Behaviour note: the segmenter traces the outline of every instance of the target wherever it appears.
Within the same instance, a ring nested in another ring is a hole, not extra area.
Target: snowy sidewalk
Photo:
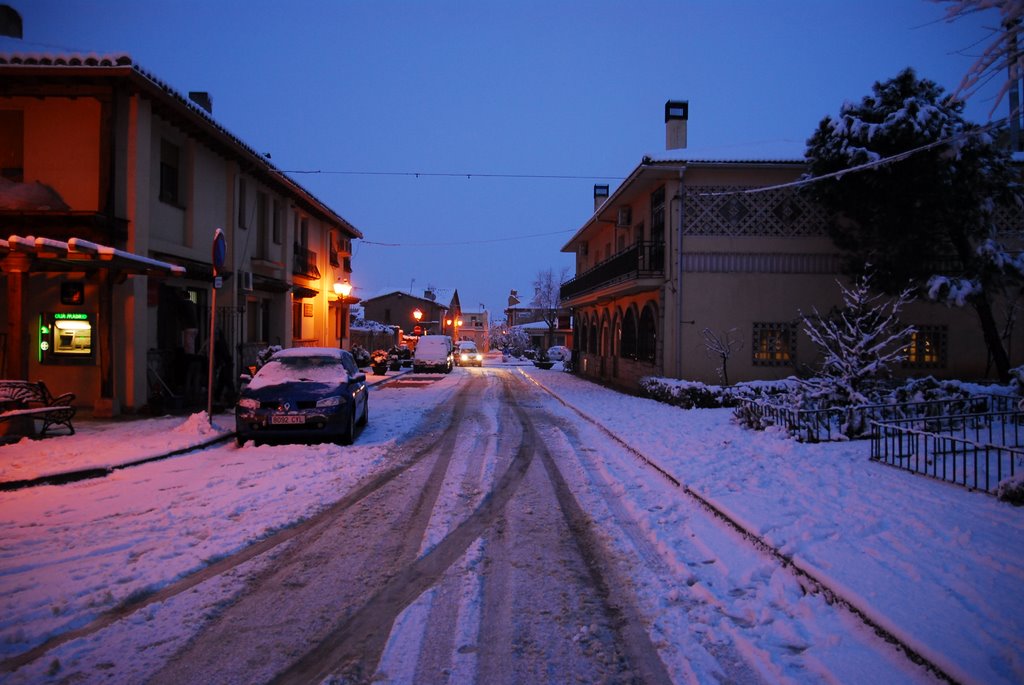
[[[1024,682],[1024,592],[1024,508],[1016,508],[987,495],[870,462],[868,441],[803,444],[772,433],[748,431],[732,423],[729,409],[686,411],[650,400],[619,394],[564,373],[524,368],[523,372],[629,445],[834,590],[884,628],[961,682],[1014,683]],[[652,521],[652,535],[666,530]],[[664,520],[664,511],[652,515]]]

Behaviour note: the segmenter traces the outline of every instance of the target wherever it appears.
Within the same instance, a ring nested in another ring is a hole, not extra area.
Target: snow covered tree
[[[702,332],[703,342],[707,355],[718,359],[722,363],[717,370],[724,386],[729,386],[727,366],[729,360],[734,353],[742,348],[742,343],[736,336],[737,332],[735,328],[723,333],[717,333],[706,327]]]
[[[848,409],[842,432],[851,437],[862,434],[866,427],[857,407],[875,402],[877,398],[871,392],[880,380],[888,377],[891,366],[902,361],[915,330],[913,326],[901,324],[899,317],[902,308],[914,298],[911,290],[904,290],[892,299],[871,290],[871,275],[863,275],[850,288],[840,285],[844,307],[828,316],[823,316],[814,310],[812,316],[801,314],[805,332],[824,357],[818,376],[801,383],[804,397],[824,406],[842,406]]]
[[[845,273],[861,276],[869,263],[873,271],[873,285],[891,295],[913,286],[953,305],[959,301],[974,308],[992,361],[1002,381],[1006,381],[1010,363],[993,312],[992,302],[1002,291],[1012,271],[993,269],[993,259],[1006,259],[995,238],[997,208],[1019,206],[1019,185],[1009,151],[996,144],[996,135],[962,119],[962,103],[943,98],[943,88],[907,69],[889,81],[873,84],[873,95],[842,106],[838,118],[825,117],[808,142],[809,177],[828,177],[806,185],[804,190],[833,214],[828,233],[843,253]],[[931,278],[944,273],[970,285],[970,290],[944,288]],[[842,172],[871,162],[871,168]]]

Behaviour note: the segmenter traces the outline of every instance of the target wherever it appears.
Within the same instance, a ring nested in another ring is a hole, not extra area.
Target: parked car
[[[482,367],[483,355],[478,350],[474,342],[470,341],[463,341],[458,344],[458,348],[456,356],[456,363],[461,366],[473,366]]]
[[[368,422],[368,396],[365,374],[358,369],[352,355],[348,351],[331,348],[304,347],[283,349],[273,354],[242,389],[235,411],[236,439],[239,446],[251,439],[257,442],[317,442],[328,440],[344,444],[353,443],[357,426],[365,426]]]
[[[547,360],[554,362],[561,361],[563,362],[571,360],[572,356],[571,350],[568,347],[558,345],[550,347],[547,351]]]
[[[420,337],[413,355],[413,372],[433,371],[451,372],[453,365],[453,345],[451,337],[446,335],[428,335]]]

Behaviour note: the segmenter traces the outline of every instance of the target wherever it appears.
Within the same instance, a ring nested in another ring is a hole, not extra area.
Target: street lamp
[[[336,294],[344,301],[351,293],[352,287],[347,278],[341,282],[334,282],[333,288]]]

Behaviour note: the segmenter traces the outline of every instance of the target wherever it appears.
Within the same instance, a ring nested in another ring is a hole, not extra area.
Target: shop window
[[[941,368],[946,366],[947,348],[947,326],[916,326],[916,332],[912,334],[910,343],[905,350],[905,358],[903,366],[910,368]]]
[[[782,366],[791,365],[795,358],[796,326],[791,323],[770,323],[758,322],[753,324],[753,339],[752,343],[753,365],[758,366]]]
[[[180,155],[180,147],[166,140],[162,139],[160,149],[159,186],[159,201],[178,206],[181,206],[180,182],[181,174]]]

